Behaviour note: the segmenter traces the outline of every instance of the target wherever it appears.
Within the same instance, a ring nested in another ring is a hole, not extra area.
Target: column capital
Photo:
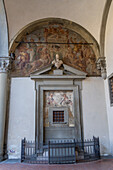
[[[101,75],[103,79],[106,79],[106,62],[105,57],[99,57],[96,63],[97,63],[97,69],[100,70],[101,70]]]
[[[4,57],[0,57],[0,73],[4,73],[8,71],[8,67],[10,62],[9,59],[10,61],[10,56],[7,57],[3,56]]]

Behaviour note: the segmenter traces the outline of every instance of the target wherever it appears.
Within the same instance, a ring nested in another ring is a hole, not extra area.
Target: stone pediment
[[[76,69],[65,64],[61,65],[63,66],[59,68],[61,69],[56,69],[52,64],[39,70],[37,70],[34,72],[30,74],[31,79],[55,79],[57,78],[58,79],[82,79],[86,78],[87,73]]]

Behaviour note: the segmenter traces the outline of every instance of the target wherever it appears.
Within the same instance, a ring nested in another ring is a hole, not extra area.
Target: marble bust
[[[59,56],[60,55],[56,54],[56,59],[52,61],[52,64],[55,65],[55,66],[58,70],[63,63],[63,61],[59,59]]]

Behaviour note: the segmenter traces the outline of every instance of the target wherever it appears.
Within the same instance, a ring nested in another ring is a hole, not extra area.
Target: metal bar
[[[31,43],[44,44],[65,44],[63,45],[68,44],[69,44],[80,45],[78,44],[83,45],[93,45],[93,43],[67,43],[53,42],[33,42],[27,41],[29,42],[21,41],[15,41],[15,43],[26,43],[30,44]]]
[[[101,158],[100,153],[100,148],[99,137],[98,138],[98,158],[100,159]]]
[[[25,160],[25,143],[26,139],[24,138],[21,143],[21,162]]]
[[[48,161],[50,165],[50,140],[48,143]]]
[[[76,161],[76,151],[75,153],[76,149],[76,145],[75,140],[74,138],[74,151],[75,163]]]

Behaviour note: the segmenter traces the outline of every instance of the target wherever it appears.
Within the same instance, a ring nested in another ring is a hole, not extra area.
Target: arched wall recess
[[[47,25],[49,23],[53,23],[53,22],[57,23],[64,24],[66,28],[67,28],[78,33],[79,34],[88,42],[94,43],[92,47],[96,56],[96,58],[99,58],[100,56],[99,45],[95,38],[84,28],[80,25],[76,23],[65,19],[57,18],[44,18],[46,19],[41,19],[33,22],[27,25],[20,30],[13,38],[10,43],[9,50],[9,54],[12,51],[13,52],[18,44],[14,42],[17,41],[21,41],[23,37],[24,36],[28,33],[30,33],[35,30],[39,27],[44,26],[42,25]]]
[[[45,27],[45,26],[52,25],[61,25],[61,26],[64,30],[67,29],[66,31],[67,31],[71,32],[76,33],[75,38],[78,34],[79,36],[79,38],[77,39],[82,39],[84,43],[85,42],[88,43],[92,43],[94,44],[89,47],[86,48],[90,48],[92,51],[91,50],[92,55],[94,53],[93,57],[91,56],[93,59],[91,59],[93,63],[95,63],[94,69],[97,71],[94,71],[93,69],[93,73],[92,72],[88,75],[91,76],[100,76],[100,72],[97,70],[96,66],[96,62],[100,57],[99,45],[98,44],[96,40],[86,29],[79,25],[71,21],[65,19],[57,18],[47,18],[39,20],[38,20],[31,23],[26,26],[16,34],[12,40],[11,40],[9,49],[9,53],[14,52],[16,51],[14,50],[18,47],[19,43],[16,43],[22,41],[23,41],[24,37],[33,33],[34,31],[39,30]],[[91,70],[91,68],[87,68],[85,71],[85,69],[83,70],[79,69],[82,71],[84,71],[88,72],[87,69],[89,69]],[[19,74],[20,76],[24,76],[25,75]],[[74,67],[78,69],[80,68],[76,67]],[[77,63],[76,61],[76,65],[77,67]],[[78,65],[80,64],[82,63],[78,63]],[[28,76],[27,73],[26,76]],[[86,62],[85,60],[84,63]],[[78,40],[76,41],[78,42]],[[80,40],[79,42],[81,42]],[[84,59],[84,56],[83,57]]]

